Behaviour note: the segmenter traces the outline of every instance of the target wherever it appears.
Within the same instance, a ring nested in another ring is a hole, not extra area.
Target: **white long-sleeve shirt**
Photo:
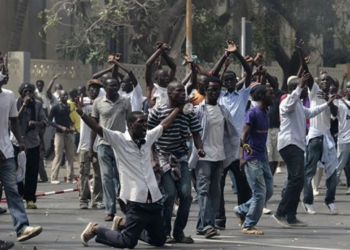
[[[306,119],[309,119],[319,114],[327,108],[327,103],[308,109],[303,106],[300,97],[302,90],[303,89],[298,86],[295,90],[282,101],[279,108],[280,112],[280,116],[281,122],[280,127],[280,131],[278,135],[278,142],[277,146],[278,150],[280,150],[289,145],[295,145],[304,151],[306,146]]]

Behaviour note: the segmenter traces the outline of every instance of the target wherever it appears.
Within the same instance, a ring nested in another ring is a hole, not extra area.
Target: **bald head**
[[[183,84],[177,81],[173,81],[169,83],[167,87],[168,93],[172,92],[173,91],[178,88],[184,88]]]

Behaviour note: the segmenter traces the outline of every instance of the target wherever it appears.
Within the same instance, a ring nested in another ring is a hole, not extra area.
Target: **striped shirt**
[[[162,136],[157,140],[155,144],[157,149],[160,150],[171,153],[182,153],[187,152],[188,149],[186,143],[188,136],[188,131],[195,132],[201,132],[202,128],[196,116],[192,113],[187,115],[180,113],[168,129],[164,131]],[[157,107],[153,108],[150,113],[148,117],[148,125],[149,129],[155,128],[163,120],[173,111],[174,107],[170,107],[167,103]]]

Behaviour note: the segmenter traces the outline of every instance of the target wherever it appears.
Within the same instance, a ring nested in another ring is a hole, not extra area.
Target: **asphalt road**
[[[273,250],[296,249],[328,250],[333,249],[350,249],[350,196],[345,195],[346,187],[338,187],[337,191],[336,202],[339,211],[339,215],[331,215],[327,207],[323,204],[325,188],[321,188],[321,195],[316,197],[314,205],[317,212],[317,215],[307,215],[300,205],[298,218],[309,223],[308,227],[296,229],[286,229],[279,227],[275,221],[268,215],[263,215],[257,226],[266,233],[262,236],[254,236],[242,234],[232,210],[236,203],[236,197],[233,193],[231,188],[228,184],[225,191],[227,216],[228,216],[227,229],[220,232],[220,236],[208,240],[201,236],[196,235],[195,228],[198,212],[198,204],[193,203],[188,224],[185,233],[194,237],[195,243],[190,245],[182,244],[167,245],[159,249],[242,249],[249,250],[268,249]],[[16,236],[13,230],[11,217],[8,212],[0,217],[0,239],[14,241],[16,245],[13,249],[31,249],[35,247],[39,250],[50,249],[54,250],[69,249],[87,249],[80,243],[80,235],[89,221],[95,221],[102,225],[110,227],[112,222],[106,223],[103,219],[106,213],[102,210],[79,210],[78,192],[59,194],[37,198],[38,210],[27,210],[31,225],[41,225],[44,229],[41,235],[27,242],[22,243],[16,242]],[[275,212],[279,201],[282,185],[285,177],[284,173],[275,175],[275,192],[268,204],[268,208]],[[77,184],[68,184],[52,185],[48,183],[39,183],[37,193],[61,190],[69,188],[75,188]],[[91,240],[88,249],[105,249],[110,248],[99,244]],[[155,249],[140,241],[136,248],[143,249]],[[62,181],[66,170],[61,170],[60,176]],[[7,204],[1,204],[5,209]],[[231,183],[228,178],[227,183]]]

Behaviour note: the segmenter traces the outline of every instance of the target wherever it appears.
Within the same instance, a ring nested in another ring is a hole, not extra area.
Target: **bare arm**
[[[345,80],[346,82],[347,77],[347,73],[344,73],[341,85],[340,86],[338,91],[338,95],[344,96],[345,95],[344,90]]]
[[[250,133],[251,129],[251,125],[246,123],[245,123],[243,127],[242,136],[242,140],[243,144],[247,144],[247,139]]]
[[[203,147],[203,145],[200,134],[199,132],[192,132],[192,136],[194,144],[198,151],[198,156],[201,157],[205,157],[206,154],[205,153]]]
[[[170,69],[169,74],[169,80],[170,82],[174,80],[175,78],[176,69],[176,65],[173,60],[169,57],[169,55],[164,52],[162,55],[164,59],[168,65]]]
[[[19,144],[20,148],[21,151],[25,149],[24,146],[20,132],[18,121],[18,118],[16,117],[10,117],[10,122],[11,130],[16,139]]]
[[[310,74],[307,63],[305,59],[304,53],[302,47],[304,43],[303,40],[299,40],[298,43],[296,40],[296,47],[299,53],[300,57],[300,63],[302,68],[302,72],[309,73],[311,76],[311,77],[308,82],[308,88],[311,90],[313,86],[314,82],[312,75]]]
[[[266,72],[265,76],[268,81],[270,85],[275,91],[278,90],[279,86],[279,85],[275,78],[268,73]]]
[[[46,92],[49,99],[50,101],[52,98],[52,94],[51,90],[53,85],[55,81],[60,75],[61,74],[56,74],[52,79],[47,88]]]
[[[251,82],[252,74],[252,70],[248,63],[247,62],[240,53],[237,48],[235,44],[231,45],[235,47],[233,53],[238,59],[241,63],[246,73],[245,82],[245,87],[248,88],[250,86]]]

